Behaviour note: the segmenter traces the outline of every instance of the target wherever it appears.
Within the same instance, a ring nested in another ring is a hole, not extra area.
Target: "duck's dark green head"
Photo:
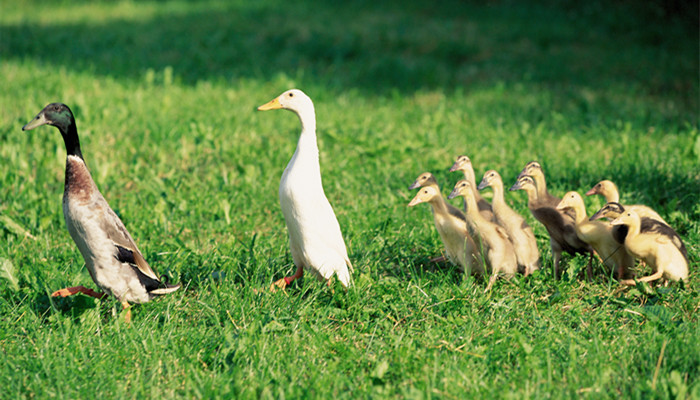
[[[51,103],[44,108],[34,119],[22,127],[23,132],[44,125],[50,125],[58,128],[62,135],[69,155],[75,155],[82,158],[77,132],[77,130],[73,114],[67,105],[60,103]]]
[[[69,107],[61,103],[51,103],[44,108],[31,122],[23,126],[22,130],[24,131],[33,129],[39,126],[47,124],[56,127],[63,132],[67,132],[70,126],[75,124],[73,115]]]

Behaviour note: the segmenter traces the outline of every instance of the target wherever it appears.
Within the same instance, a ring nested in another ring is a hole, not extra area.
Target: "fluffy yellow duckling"
[[[469,157],[465,155],[459,155],[456,159],[449,172],[460,171],[464,174],[465,179],[470,185],[473,191],[477,203],[478,209],[482,216],[489,221],[495,222],[495,217],[492,209],[492,205],[488,203],[488,201],[483,198],[476,188],[477,187],[475,175],[472,163]],[[464,205],[464,209],[466,212],[466,202]]]
[[[612,225],[627,225],[628,232],[625,238],[625,246],[628,252],[640,259],[655,270],[654,274],[636,280],[643,282],[649,282],[663,278],[670,281],[687,280],[689,272],[686,248],[674,230],[672,236],[656,232],[640,232],[641,221],[639,215],[630,210],[625,212],[619,217],[612,221]],[[620,281],[626,285],[634,285],[635,279]]]
[[[668,236],[673,236],[675,231],[669,226],[659,220],[646,217],[640,217],[640,233],[651,232],[662,233]],[[618,218],[625,212],[626,208],[619,203],[615,202],[609,202],[603,206],[600,210],[590,217],[591,222],[602,218],[606,218],[610,221]],[[618,243],[623,244],[629,229],[625,224],[613,226],[612,229],[613,237]]]
[[[493,190],[492,207],[496,222],[505,229],[513,245],[518,265],[522,267],[526,276],[538,269],[540,264],[539,257],[539,253],[534,233],[527,223],[524,218],[506,204],[504,197],[504,189],[502,179],[499,173],[494,170],[489,170],[484,175],[478,187],[479,191],[490,186]]]
[[[461,267],[469,274],[483,275],[483,267],[481,264],[477,246],[468,232],[464,215],[457,209],[451,206],[445,201],[440,192],[435,186],[430,185],[422,187],[408,205],[410,207],[426,202],[431,205],[434,219],[435,226],[443,242],[446,251],[447,257],[452,263]]]
[[[285,92],[271,101],[259,107],[260,111],[279,109],[285,109],[294,112],[299,118],[302,128],[296,150],[283,173],[279,189],[279,200],[288,230],[292,257],[297,269],[294,275],[278,280],[271,287],[271,291],[278,287],[283,289],[293,281],[302,277],[305,268],[319,279],[328,281],[333,275],[337,275],[338,279],[345,288],[351,284],[352,265],[349,259],[339,224],[332,208],[325,195],[322,184],[316,133],[316,122],[314,106],[312,100],[300,90],[293,89]]]
[[[467,213],[466,220],[472,231],[477,232],[481,240],[483,247],[482,253],[486,255],[485,259],[491,268],[491,275],[486,290],[489,291],[493,285],[499,274],[507,276],[511,276],[517,273],[517,262],[514,250],[511,242],[505,230],[500,226],[485,219],[478,210],[476,200],[473,189],[467,180],[460,180],[455,186],[448,198],[453,198],[457,196],[464,196],[467,207]]]
[[[589,190],[586,194],[587,196],[596,195],[594,194],[602,195],[605,199],[607,203],[619,203],[619,192],[617,187],[611,180],[603,180],[598,183]],[[640,205],[624,205],[623,207],[627,210],[635,211],[641,218],[649,218],[660,221],[667,225],[669,224],[655,211],[648,206]]]
[[[629,269],[634,266],[634,260],[630,254],[625,250],[624,246],[616,241],[613,236],[613,229],[611,225],[601,221],[589,221],[586,214],[585,204],[581,195],[576,192],[572,191],[565,194],[557,209],[560,210],[572,209],[575,216],[575,227],[578,237],[593,248],[601,258],[604,264],[613,270],[617,279],[619,280],[627,276]]]

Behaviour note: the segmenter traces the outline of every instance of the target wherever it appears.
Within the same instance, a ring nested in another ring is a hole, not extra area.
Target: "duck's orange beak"
[[[257,110],[260,111],[279,109],[283,108],[279,101],[279,98],[275,98],[267,103],[258,107]]]

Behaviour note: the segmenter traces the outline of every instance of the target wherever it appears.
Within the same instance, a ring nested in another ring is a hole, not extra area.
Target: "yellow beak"
[[[268,110],[281,109],[282,107],[277,97],[267,103],[258,107],[257,110],[262,111]]]

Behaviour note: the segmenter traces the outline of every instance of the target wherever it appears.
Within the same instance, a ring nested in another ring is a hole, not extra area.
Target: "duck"
[[[636,279],[621,280],[622,285],[635,285],[637,281],[642,282],[650,282],[661,279],[668,281],[684,281],[688,279],[689,272],[687,251],[679,235],[674,230],[672,236],[656,232],[641,232],[641,220],[638,214],[632,210],[626,210],[617,218],[610,223],[614,225],[626,225],[629,229],[625,239],[625,247],[630,254],[642,260],[655,271],[652,275]]]
[[[552,199],[546,199],[542,202],[538,197],[538,191],[536,183],[533,177],[528,175],[521,175],[516,182],[509,190],[523,190],[527,193],[528,199],[528,207],[533,215],[546,229],[550,237],[550,244],[553,257],[553,272],[556,279],[559,279],[559,268],[562,252],[565,251],[571,255],[580,254],[589,255],[589,261],[587,267],[587,273],[590,279],[592,275],[592,261],[593,251],[591,247],[580,239],[577,236],[574,222],[571,216],[556,209],[556,206],[560,203],[552,204]]]
[[[675,230],[668,225],[658,220],[647,217],[640,217],[640,233],[652,233],[666,236],[679,246],[679,250],[685,252],[684,246],[682,241],[672,239],[677,236]],[[621,216],[627,210],[620,203],[610,202],[605,204],[602,208],[588,219],[592,221],[605,218],[611,221]],[[629,229],[627,225],[621,224],[612,226],[613,239],[617,242],[623,245]]]
[[[315,108],[312,99],[299,89],[292,89],[284,92],[272,100],[258,107],[259,111],[282,109],[294,112],[300,120],[301,130],[296,149],[282,175],[278,191],[280,205],[288,231],[290,250],[296,269],[294,274],[275,281],[270,287],[271,291],[285,288],[295,280],[301,278],[306,270],[320,280],[324,280],[330,285],[332,276],[336,276],[344,288],[350,287],[353,269],[336,215],[324,192],[322,181],[317,141]]]
[[[65,288],[52,293],[53,297],[65,297],[79,293],[98,298],[102,298],[110,295],[117,298],[125,311],[125,320],[128,324],[131,320],[131,310],[130,303],[145,303],[157,296],[171,293],[180,288],[180,284],[171,285],[159,277],[146,261],[124,224],[112,209],[98,189],[87,167],[81,150],[75,118],[70,108],[62,103],[51,103],[45,107],[28,123],[21,128],[24,132],[44,125],[55,126],[62,135],[67,152],[63,204],[63,212],[68,232],[80,251],[90,275],[96,285],[102,292],[81,286]]]
[[[506,231],[500,226],[484,218],[478,208],[473,189],[468,181],[465,179],[457,182],[448,199],[460,196],[464,197],[467,207],[466,221],[473,231],[477,232],[483,245],[482,254],[491,270],[491,275],[485,291],[488,292],[492,287],[495,281],[499,275],[512,276],[517,273],[517,259],[511,242]]]
[[[606,203],[619,203],[619,192],[617,187],[611,180],[603,180],[594,185],[589,191],[585,192],[587,196],[596,195],[596,194],[601,195],[605,198]],[[669,225],[658,213],[648,206],[642,205],[624,205],[624,208],[630,210],[634,211],[642,218],[650,218],[661,222],[664,224]]]
[[[432,187],[438,192],[440,192],[440,187],[437,182],[433,174],[429,172],[424,172],[419,175],[409,187],[409,190],[413,190],[418,188],[427,187]],[[463,213],[458,209],[451,204],[446,201],[441,197],[444,205],[449,213],[454,215],[463,217]],[[443,255],[432,258],[430,261],[436,263],[443,262],[447,259]],[[477,248],[479,245],[477,242]]]
[[[530,161],[525,166],[516,179],[519,179],[525,176],[529,176],[532,177],[535,183],[535,188],[537,192],[537,202],[541,205],[552,207],[556,207],[561,200],[560,198],[551,194],[547,189],[545,176],[542,167],[538,161]],[[573,220],[573,215],[569,214]]]
[[[409,190],[413,190],[419,188],[427,186],[433,186],[439,190],[439,186],[433,174],[429,172],[425,172],[420,174],[409,187]]]
[[[467,275],[484,276],[483,264],[480,261],[479,248],[468,231],[465,216],[460,210],[447,203],[436,186],[428,185],[421,188],[413,199],[409,202],[408,206],[413,207],[422,203],[427,203],[431,206],[434,219],[434,223],[444,245],[446,254],[449,261],[463,269]]]
[[[464,179],[470,183],[470,187],[473,189],[475,198],[477,203],[478,209],[482,216],[489,221],[494,222],[495,220],[495,216],[493,212],[492,205],[485,199],[481,195],[476,189],[476,180],[474,170],[470,158],[465,155],[459,155],[449,170],[450,172],[461,171],[464,175]],[[466,202],[463,206],[466,212]]]
[[[564,210],[569,209],[573,210],[575,217],[575,227],[578,237],[593,248],[602,259],[603,264],[611,268],[616,277],[619,281],[628,276],[630,269],[634,266],[635,260],[625,249],[624,245],[616,241],[613,236],[613,227],[605,222],[594,220],[592,221],[588,219],[583,198],[580,194],[574,191],[570,191],[565,194],[557,208],[559,210]]]
[[[539,251],[537,247],[536,239],[532,230],[523,217],[506,204],[504,196],[504,190],[502,178],[498,172],[494,170],[489,170],[484,175],[481,181],[477,187],[478,191],[490,186],[493,190],[492,207],[496,223],[504,229],[512,242],[518,265],[523,269],[525,277],[531,274],[540,267]]]

